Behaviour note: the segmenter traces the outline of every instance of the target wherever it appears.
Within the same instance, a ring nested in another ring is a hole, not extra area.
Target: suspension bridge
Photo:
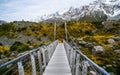
[[[54,41],[47,45],[42,46],[38,48],[32,50],[22,55],[17,57],[12,60],[5,63],[1,65],[0,66],[0,75],[110,75],[106,70],[99,66],[90,59],[80,51],[80,50],[73,42],[72,44],[65,40],[64,39],[62,43],[57,42],[59,41],[57,40]],[[66,26],[66,24],[65,23],[66,38],[67,40],[67,34],[68,34]],[[55,25],[54,33],[54,37],[56,37],[56,27]]]

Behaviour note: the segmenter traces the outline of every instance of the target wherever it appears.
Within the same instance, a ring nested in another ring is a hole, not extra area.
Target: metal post
[[[42,47],[42,51],[43,57],[44,67],[46,67],[46,59],[45,55],[45,51]]]
[[[46,61],[48,64],[49,60],[48,51],[47,49],[45,51]]]
[[[54,50],[53,49],[53,44],[51,44],[50,48],[51,46],[51,58]]]
[[[56,40],[56,23],[55,21],[54,28],[54,40]]]
[[[42,67],[42,62],[41,58],[42,60],[40,50],[36,53],[38,53],[38,58],[40,71],[40,75],[42,75],[43,72]]]
[[[67,51],[67,55],[69,63],[70,63],[70,61],[71,49],[68,49]]]
[[[75,73],[76,71],[75,75],[80,75],[80,69],[79,68],[80,64],[79,66],[80,62],[80,54],[77,54],[76,61],[76,69]]]
[[[49,45],[49,51],[50,55],[49,53],[50,57],[48,58],[51,58],[52,54],[52,47],[53,46]]]
[[[47,46],[48,54],[48,58],[50,61],[51,55],[51,50],[50,46],[51,45]]]
[[[20,60],[17,62],[18,66],[19,75],[24,75],[24,69],[22,63],[22,61]]]
[[[102,74],[102,75],[110,75],[108,72],[101,67],[96,64],[80,51],[78,50],[75,51],[80,54],[80,62],[79,65],[80,67],[78,67],[76,66],[76,68],[79,68],[80,74],[78,73],[79,75],[87,75],[88,72],[88,68],[90,64],[89,63],[91,63],[92,66],[94,66],[97,69],[97,71],[99,71],[100,75]],[[67,43],[66,41],[64,41],[64,47],[65,47],[67,53],[68,47],[67,46],[73,47]],[[71,49],[72,51],[71,51],[72,55],[70,55],[70,66],[72,68],[72,64],[71,63],[72,63],[72,58],[71,57],[73,57],[73,50]],[[77,75],[77,74],[73,74],[73,75]],[[78,61],[75,61],[78,62]],[[88,63],[88,62],[90,62]],[[77,71],[76,71],[77,72]]]
[[[87,72],[88,62],[84,60],[83,63],[82,74],[83,75],[87,75]]]
[[[75,62],[76,56],[76,52],[77,51],[73,50],[73,54],[72,63],[72,71],[73,75],[75,75],[75,66],[76,68]]]
[[[32,68],[32,75],[36,75],[36,68],[34,55],[33,53],[30,54],[31,58]]]
[[[65,23],[65,29],[66,39],[68,42],[67,30],[66,21]]]
[[[73,49],[71,49],[70,54],[69,60],[70,64],[71,69],[72,68],[72,64],[73,58]]]

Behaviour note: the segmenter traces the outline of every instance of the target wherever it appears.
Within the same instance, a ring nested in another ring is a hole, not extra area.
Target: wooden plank
[[[58,44],[54,53],[53,54],[53,55],[50,60],[43,74],[44,75],[72,75],[70,67],[68,61],[64,46],[63,47],[63,43],[59,44]]]

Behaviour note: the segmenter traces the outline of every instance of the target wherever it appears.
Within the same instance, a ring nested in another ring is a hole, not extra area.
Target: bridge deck
[[[58,45],[56,48],[55,52],[54,52],[52,57],[47,66],[43,74],[44,75],[72,75],[71,72],[71,71],[68,61],[64,46],[63,47],[63,43],[59,44]]]

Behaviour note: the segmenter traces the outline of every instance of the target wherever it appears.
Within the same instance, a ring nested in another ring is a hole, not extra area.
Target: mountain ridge
[[[71,7],[67,10],[63,12],[57,12],[53,14],[47,15],[41,17],[40,21],[45,22],[61,21],[68,21],[73,20],[77,21],[81,19],[86,16],[88,16],[92,18],[94,18],[95,21],[98,21],[99,19],[103,20],[101,19],[106,20],[120,20],[120,0],[103,0],[99,1],[99,0],[97,1],[93,1],[95,2],[88,4],[90,5],[85,5],[78,8]]]

